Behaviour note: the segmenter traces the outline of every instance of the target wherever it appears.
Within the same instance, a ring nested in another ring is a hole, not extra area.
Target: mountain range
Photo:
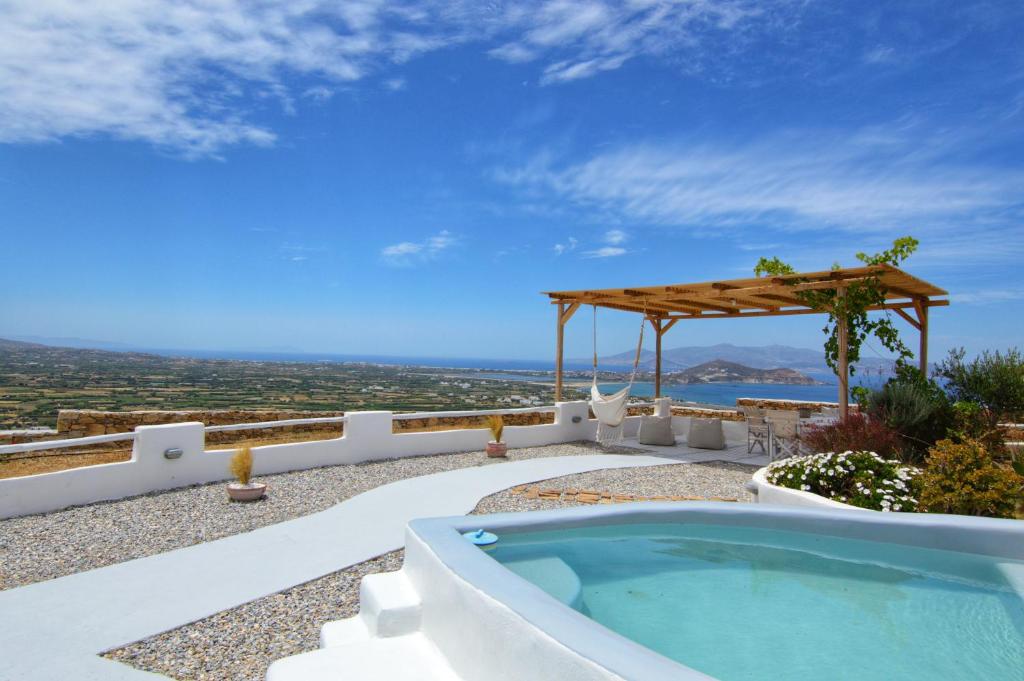
[[[807,375],[789,368],[760,369],[718,359],[669,374],[666,384],[746,383],[798,385],[813,385],[822,383]]]
[[[788,368],[817,377],[830,376],[832,372],[827,365],[822,351],[783,345],[743,346],[724,343],[706,346],[685,346],[662,350],[662,370],[665,374],[679,372],[689,368],[717,360],[733,363],[756,369]],[[631,367],[635,356],[635,349],[599,358],[599,368],[609,370],[624,370]],[[887,373],[891,371],[894,362],[889,359],[863,357],[857,365],[858,374]],[[641,354],[640,369],[650,371],[655,369],[655,353],[645,349]],[[569,360],[579,362],[586,360]]]

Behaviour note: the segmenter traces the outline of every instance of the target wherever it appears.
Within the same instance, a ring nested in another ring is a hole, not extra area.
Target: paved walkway
[[[592,455],[546,458],[455,470],[398,481],[368,491],[324,511],[235,536],[0,592],[0,620],[6,625],[0,639],[0,677],[3,681],[140,680],[162,678],[101,657],[97,654],[166,631],[403,547],[405,525],[415,517],[446,516],[468,514],[482,498],[517,485],[551,478],[602,469],[678,464],[677,460],[639,455]]]

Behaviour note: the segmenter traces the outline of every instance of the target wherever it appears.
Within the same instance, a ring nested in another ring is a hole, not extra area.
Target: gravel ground
[[[108,653],[109,657],[141,669],[164,674],[183,681],[261,681],[269,664],[282,657],[317,649],[320,628],[324,622],[352,616],[358,612],[359,580],[363,575],[396,570],[401,567],[403,552],[397,551],[313,581]],[[677,495],[736,498],[742,501],[751,499],[742,487],[756,467],[715,462],[660,467],[596,471],[552,479],[537,484],[543,488],[580,488],[644,496]],[[530,499],[507,490],[481,500],[474,513],[485,513],[549,509],[579,504],[569,501]]]
[[[556,478],[535,484],[541,488],[567,489],[572,488],[641,496],[665,496],[680,495],[729,498],[741,501],[752,501],[752,497],[743,487],[757,467],[723,462],[710,462],[647,468],[617,469],[602,470]],[[482,499],[473,513],[489,513],[543,510],[582,505],[574,501],[534,499],[507,490]]]
[[[489,459],[481,452],[424,456],[305,470],[257,478],[269,486],[266,499],[251,504],[229,502],[223,482],[191,487],[0,521],[0,589],[7,589],[233,535],[320,511],[372,488],[401,479],[479,465],[500,465],[501,460]],[[543,457],[590,454],[613,451],[596,447],[593,443],[574,443],[510,450],[509,461]],[[633,454],[638,450],[614,450]]]

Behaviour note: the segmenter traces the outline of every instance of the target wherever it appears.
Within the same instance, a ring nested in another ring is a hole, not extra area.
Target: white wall
[[[136,427],[133,451],[129,461],[0,480],[0,518],[52,511],[70,506],[133,496],[155,491],[229,479],[228,463],[235,450],[205,451],[204,425],[199,422]],[[419,433],[392,433],[392,412],[348,412],[343,436],[336,439],[253,447],[255,476],[302,469],[383,459],[432,454],[482,450],[490,437],[486,429],[456,430]],[[596,423],[588,420],[587,402],[569,402],[556,404],[554,424],[528,426],[506,426],[503,438],[511,449],[593,439]],[[169,447],[184,450],[181,458],[167,459],[163,454]]]

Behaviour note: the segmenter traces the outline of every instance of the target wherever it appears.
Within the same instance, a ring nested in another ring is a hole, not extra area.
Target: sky
[[[931,313],[931,358],[962,345],[971,353],[1018,346],[1024,325],[1024,2],[650,1],[480,1],[0,0],[0,335],[91,338],[150,347],[533,359],[553,356],[555,312],[540,291],[654,285],[751,276],[759,256],[778,256],[804,271],[856,264],[855,252],[882,250],[897,236],[914,235],[922,244],[904,268],[950,291],[951,306]],[[665,338],[666,347],[719,343],[821,347],[823,316],[680,323]],[[600,312],[599,350],[611,354],[634,346],[639,322],[634,315]],[[578,314],[567,327],[567,357],[590,355],[590,312]],[[899,322],[911,347],[916,332]]]

